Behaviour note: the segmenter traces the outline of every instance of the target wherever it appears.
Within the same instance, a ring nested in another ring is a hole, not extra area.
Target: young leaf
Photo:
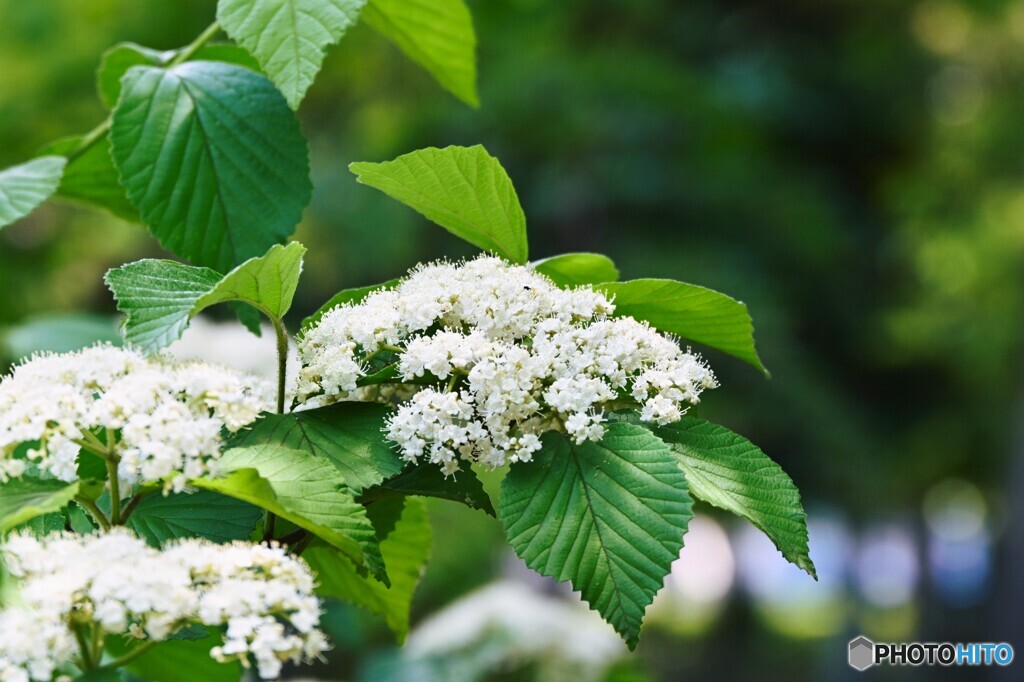
[[[713,290],[672,280],[656,279],[641,279],[624,282],[602,284],[595,288],[615,297],[616,315],[629,316],[646,321],[661,331],[677,335],[734,356],[767,373],[756,352],[753,334],[753,324],[745,304]]]
[[[447,90],[472,107],[479,107],[479,99],[476,87],[476,38],[470,12],[463,0],[370,0],[363,12],[364,20],[377,31],[398,46],[408,57],[422,66]]]
[[[372,292],[383,289],[391,289],[398,285],[400,279],[393,279],[380,284],[357,288],[344,289],[333,296],[313,314],[303,320],[301,324],[301,330],[305,330],[314,325],[328,312],[334,308],[345,303],[358,304]]]
[[[301,273],[303,256],[306,250],[300,243],[293,242],[285,246],[275,245],[263,256],[251,259],[223,276],[211,269],[191,266],[168,260],[145,259],[107,271],[104,280],[116,298],[118,309],[126,315],[123,332],[127,342],[145,352],[154,352],[169,345],[181,337],[191,318],[212,305],[227,302],[243,302],[274,319],[281,319],[290,308]]]
[[[361,183],[371,186],[406,204],[429,219],[462,239],[515,263],[526,263],[528,253],[525,216],[511,181],[498,160],[490,155],[483,146],[468,147],[451,146],[443,149],[429,148],[403,155],[390,162],[376,163],[353,163],[349,167]]]
[[[464,504],[472,509],[479,509],[491,516],[496,516],[492,503],[476,473],[468,465],[451,477],[446,477],[435,463],[424,462],[417,464],[409,465],[403,472],[377,486],[366,490],[359,499],[364,502],[385,499],[397,496],[423,496],[449,500]]]
[[[15,527],[42,515],[60,511],[79,493],[79,482],[70,483],[57,480],[41,480],[25,478],[23,479],[12,479],[0,485],[0,534],[8,531]]]
[[[11,167],[0,171],[0,229],[28,215],[53,194],[58,188],[66,162],[65,158],[58,156],[44,156],[17,166]]]
[[[817,576],[809,555],[806,517],[797,488],[786,473],[751,442],[721,426],[686,416],[681,421],[655,429],[656,435],[666,442],[677,457],[695,497],[747,519],[766,534],[786,558],[812,576]]]
[[[339,549],[360,566],[365,564],[379,578],[386,579],[374,531],[363,506],[356,501],[340,474],[331,462],[302,451],[281,446],[265,444],[227,450],[220,459],[220,467],[230,475],[220,478],[194,479],[191,485],[248,502],[277,515],[305,529]]]
[[[141,223],[141,219],[129,200],[120,182],[110,154],[109,141],[104,138],[73,160],[67,163],[58,189],[54,196],[105,209],[117,216],[130,222]],[[41,154],[65,156],[76,150],[82,141],[82,136],[74,136],[55,141],[41,150]]]
[[[613,262],[607,256],[591,253],[568,253],[536,261],[531,265],[535,270],[553,280],[557,285],[563,288],[591,284],[596,284],[616,281],[619,277],[619,273]]]
[[[512,547],[530,568],[561,581],[569,580],[589,604],[622,635],[631,649],[637,645],[643,615],[680,551],[692,512],[685,479],[670,449],[643,427],[620,422],[609,424],[603,441],[577,445],[558,432],[544,434],[544,447],[532,463],[513,464],[502,485],[498,514]]]
[[[327,46],[338,42],[349,28],[355,24],[366,0],[218,0],[217,17],[226,32],[256,58],[264,71],[285,96],[290,106],[296,109],[320,68]]]
[[[113,114],[111,137],[114,162],[130,199],[162,246],[199,265],[225,272],[290,236],[311,196],[307,147],[295,117],[280,93],[267,78],[240,66],[215,62],[187,62],[169,69],[135,66],[122,78],[123,90]]]
[[[308,452],[315,457],[321,457],[334,464],[347,485],[355,491],[377,484],[401,471],[404,465],[385,439],[382,428],[390,409],[384,405],[371,403],[346,402],[335,405],[285,414],[269,414],[238,434],[233,443],[236,447],[273,443]]]
[[[236,499],[204,490],[192,493],[183,493],[168,495],[152,494],[143,499],[131,514],[126,524],[151,545],[158,547],[170,540],[178,538],[201,537],[220,543],[248,539],[263,513],[258,507]]]
[[[361,576],[348,559],[326,544],[319,542],[310,545],[303,555],[318,578],[319,586],[317,591],[320,596],[340,598],[364,607],[382,616],[401,644],[408,633],[411,601],[431,549],[431,528],[424,504],[419,500],[408,498],[394,498],[376,503],[368,507],[368,513],[378,530],[381,550],[391,581],[391,588],[370,577]],[[384,522],[384,516],[398,516]]]

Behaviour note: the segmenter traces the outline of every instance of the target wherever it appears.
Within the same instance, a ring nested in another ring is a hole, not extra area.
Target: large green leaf
[[[364,287],[346,289],[339,292],[333,296],[313,314],[303,320],[300,329],[305,330],[314,325],[329,311],[345,303],[358,304],[371,293],[378,290],[395,288],[400,283],[400,279],[393,279],[383,283]]]
[[[258,507],[236,499],[208,491],[202,490],[192,493],[183,493],[168,495],[152,494],[143,499],[130,516],[126,524],[152,545],[158,547],[170,540],[178,538],[201,537],[220,543],[248,539],[263,513]]]
[[[0,229],[28,215],[53,194],[59,186],[66,162],[65,158],[58,156],[44,156],[17,166],[11,167],[0,171]]]
[[[0,534],[42,515],[61,511],[78,493],[80,485],[77,481],[71,484],[57,480],[12,479],[0,485]]]
[[[544,434],[544,446],[531,463],[514,464],[502,484],[499,515],[511,545],[530,568],[561,581],[570,580],[586,601],[622,635],[631,649],[636,646],[644,613],[678,555],[692,512],[685,479],[671,450],[643,427],[620,422],[610,424],[602,442],[577,445],[555,431]]]
[[[467,466],[453,476],[447,477],[442,473],[439,466],[428,462],[417,464],[409,465],[403,472],[379,485],[365,491],[360,499],[364,501],[372,501],[399,496],[416,496],[433,497],[458,502],[471,508],[481,510],[494,517],[495,511],[482,483],[473,470]]]
[[[281,319],[290,308],[301,273],[303,256],[306,250],[300,243],[292,242],[286,246],[275,245],[263,256],[248,260],[224,276],[211,269],[191,266],[168,260],[144,259],[108,271],[104,279],[117,301],[117,306],[126,316],[123,332],[127,342],[145,352],[154,352],[179,339],[193,316],[210,306],[226,302],[245,303],[274,319]]]
[[[404,464],[390,446],[383,433],[384,421],[391,410],[387,406],[373,403],[345,402],[321,408],[284,414],[268,414],[236,436],[234,444],[241,446],[274,443],[305,451],[329,461],[338,469],[347,485],[357,491],[377,484],[401,471]]]
[[[721,426],[690,417],[685,417],[678,422],[655,429],[655,433],[668,444],[679,460],[694,496],[722,509],[732,512],[750,521],[770,538],[786,558],[811,575],[817,575],[809,554],[806,518],[798,490],[788,475],[756,446],[746,439]]]
[[[195,479],[190,483],[194,486],[246,501],[292,522],[340,549],[358,565],[365,565],[382,580],[386,578],[373,527],[366,515],[364,507],[356,501],[340,473],[329,460],[311,455],[307,452],[273,444],[228,449],[220,459],[220,467],[229,474],[222,478]]]
[[[612,260],[602,254],[588,253],[569,253],[551,257],[534,262],[532,266],[536,271],[547,276],[561,287],[567,287],[612,282],[618,279],[619,273]]]
[[[374,503],[367,510],[377,529],[381,550],[391,581],[391,588],[370,577],[361,576],[348,559],[326,544],[318,542],[312,545],[302,555],[313,569],[319,581],[318,594],[325,597],[337,597],[367,608],[381,615],[401,643],[408,632],[411,600],[422,575],[423,568],[429,557],[431,545],[431,529],[424,504],[420,500],[394,498]]]
[[[666,279],[640,279],[625,282],[601,284],[595,288],[615,297],[616,315],[645,320],[658,329],[710,347],[732,355],[767,373],[756,352],[753,334],[753,324],[745,304],[713,290],[698,286]]]
[[[490,155],[483,146],[468,147],[451,146],[443,149],[429,148],[403,155],[390,162],[376,163],[352,163],[349,169],[357,175],[360,183],[371,186],[408,205],[432,221],[468,242],[516,263],[525,263],[528,255],[526,219],[511,181],[498,160]]]
[[[291,107],[296,109],[320,68],[327,47],[339,41],[345,33],[357,20],[366,0],[218,0],[217,18],[228,35],[254,55],[264,71],[285,96]]]
[[[141,66],[131,67],[122,80],[123,90],[114,112],[111,134],[113,157],[128,196],[161,245],[196,264],[225,272],[289,237],[311,196],[307,147],[296,120],[280,92],[263,76],[241,66],[217,62],[188,62],[169,69]]]
[[[446,89],[470,106],[477,107],[479,102],[476,86],[476,37],[470,12],[463,0],[370,0],[362,15],[367,23],[398,46],[408,57],[422,66]]]
[[[198,680],[205,682],[237,682],[243,678],[243,670],[240,662],[219,663],[209,655],[210,649],[222,643],[220,636],[213,635],[200,639],[175,639],[161,643],[135,659],[126,666],[129,671],[145,680],[164,682],[194,682]],[[107,637],[105,649],[114,657],[123,656],[131,650],[124,637]]]
[[[119,180],[118,174],[110,154],[110,147],[108,137],[104,137],[79,156],[67,163],[59,187],[54,196],[76,202],[105,209],[117,216],[131,222],[142,223],[141,219],[129,200]],[[48,145],[41,150],[40,154],[67,156],[78,149],[83,140],[83,136],[74,136],[58,140]]]

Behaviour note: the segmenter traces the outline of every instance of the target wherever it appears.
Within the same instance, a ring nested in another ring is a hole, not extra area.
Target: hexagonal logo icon
[[[865,670],[874,664],[874,643],[870,640],[863,636],[859,636],[849,642],[848,657],[848,661],[850,666],[859,671]]]

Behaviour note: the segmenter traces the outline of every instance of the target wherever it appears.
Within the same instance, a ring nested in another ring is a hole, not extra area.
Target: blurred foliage
[[[1007,0],[830,1],[674,0],[478,0],[471,5],[480,43],[480,111],[473,111],[445,93],[383,40],[360,25],[330,53],[299,114],[312,149],[314,197],[296,237],[311,249],[294,311],[296,322],[341,288],[384,281],[423,259],[468,254],[466,246],[381,194],[357,185],[346,167],[352,161],[380,161],[420,147],[483,143],[508,169],[525,207],[535,259],[569,249],[612,254],[626,278],[662,275],[713,287],[747,302],[755,319],[759,350],[773,380],[723,356],[710,358],[727,389],[708,395],[702,412],[757,442],[791,474],[811,502],[826,501],[860,518],[917,509],[923,491],[942,478],[957,474],[996,490],[1006,473],[1021,376],[1024,216],[1024,4]],[[0,1],[1,44],[0,167],[20,162],[53,139],[87,130],[104,116],[92,82],[101,50],[125,39],[164,50],[185,44],[212,19],[213,0],[49,0],[41,2]],[[160,251],[142,229],[90,210],[53,205],[0,233],[0,325],[14,325],[31,314],[80,309],[114,312],[100,277],[108,267]],[[445,602],[476,585],[499,560],[451,556],[443,530],[420,599],[428,606]],[[493,523],[463,529],[463,517],[440,521],[474,539],[472,551],[483,551]]]

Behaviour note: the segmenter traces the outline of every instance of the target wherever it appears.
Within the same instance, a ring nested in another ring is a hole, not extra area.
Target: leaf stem
[[[67,162],[69,164],[83,155],[90,149],[102,140],[108,133],[112,125],[112,120],[110,116],[84,136],[81,139],[77,147],[66,156]]]
[[[128,503],[122,510],[120,521],[124,524],[138,505],[140,504],[142,500],[154,491],[143,491],[135,494]]]
[[[111,526],[110,522],[94,501],[93,501],[81,496],[76,496],[75,500],[89,511],[104,530],[109,530]]]
[[[110,521],[111,525],[122,525],[120,502],[120,491],[118,469],[118,457],[112,456],[107,459],[107,465],[109,481],[111,509],[110,516]]]
[[[81,667],[87,672],[93,670],[95,665],[90,649],[89,642],[84,630],[84,624],[80,623],[73,623],[71,627],[75,635],[81,654]]]
[[[288,333],[283,323],[279,318],[271,317],[277,338],[278,376],[277,411],[280,415],[285,413],[285,405],[287,381],[287,369],[289,345]]]
[[[166,64],[168,68],[181,64],[191,58],[211,39],[221,30],[220,22],[215,21],[200,34],[197,38],[174,57],[171,61]]]
[[[150,640],[142,644],[131,651],[99,667],[98,670],[109,670],[118,668],[123,666],[138,658],[158,644],[158,642]]]

